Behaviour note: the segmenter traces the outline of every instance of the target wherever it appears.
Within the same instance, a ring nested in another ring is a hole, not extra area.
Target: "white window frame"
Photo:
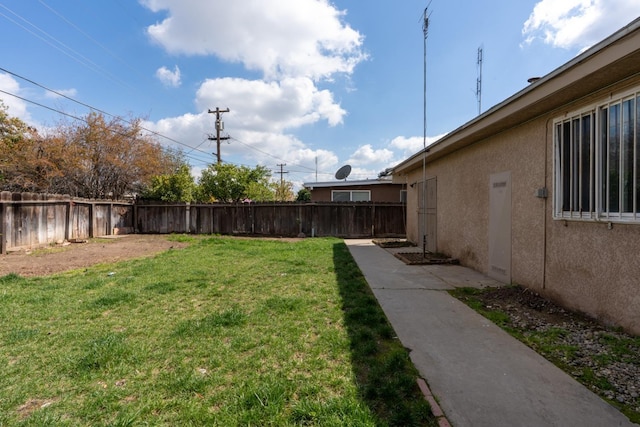
[[[596,192],[597,186],[595,125],[597,121],[594,107],[567,115],[564,119],[554,121],[553,131],[554,143],[554,176],[555,180],[554,217],[558,219],[592,219],[596,210]],[[588,169],[589,176],[586,180],[583,174],[584,169]],[[584,197],[584,191],[588,191],[588,197]],[[567,174],[563,175],[564,170],[568,170]],[[584,160],[583,155],[589,158]],[[586,149],[585,144],[590,146]]]
[[[557,118],[553,123],[553,135],[554,147],[553,154],[554,186],[553,219],[640,223],[640,86],[607,100],[568,114],[561,118]],[[587,127],[589,135],[583,139]],[[612,125],[612,118],[616,119],[615,126]],[[588,146],[588,153],[583,150]],[[614,144],[612,150],[609,143]],[[588,170],[584,170],[587,163]]]
[[[367,202],[371,201],[371,191],[369,190],[332,190],[331,195],[331,200],[336,202],[335,197],[335,193],[349,193],[349,200],[345,200],[344,202],[354,202],[354,193],[359,193],[366,194],[366,200],[356,200],[356,202]]]

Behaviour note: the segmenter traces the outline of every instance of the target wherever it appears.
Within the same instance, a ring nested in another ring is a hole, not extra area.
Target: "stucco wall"
[[[613,325],[619,325],[640,335],[640,261],[638,257],[640,246],[640,225],[620,224],[612,224],[611,229],[607,223],[564,221],[551,221],[548,230],[546,280],[545,293],[567,306],[582,311]]]
[[[511,262],[512,282],[531,288],[569,308],[585,312],[605,322],[621,326],[640,335],[640,224],[613,224],[610,228],[608,223],[553,220],[553,146],[552,121],[566,112],[575,111],[595,99],[604,99],[605,94],[601,93],[535,120],[466,147],[435,161],[427,163],[427,177],[437,177],[437,250],[460,259],[461,263],[487,274],[489,263],[489,179],[492,174],[511,171],[511,207],[512,211]],[[417,210],[418,196],[415,188],[408,187],[408,238],[419,244]],[[422,169],[412,170],[407,177],[407,183],[422,181]],[[536,190],[543,187],[548,189],[548,198],[536,198]],[[633,82],[626,81],[625,86],[640,84],[640,77]],[[617,88],[608,88],[607,94],[616,92]]]
[[[437,177],[437,251],[459,258],[462,264],[486,273],[488,266],[489,194],[489,179],[492,174],[510,171],[512,183],[512,273],[514,282],[525,282],[534,287],[542,287],[542,258],[545,200],[536,197],[536,189],[545,187],[545,122],[540,121],[499,135],[480,144],[475,144],[452,154],[443,159],[427,164],[427,177]],[[409,198],[408,217],[408,239],[419,243],[417,224],[417,191],[412,191]],[[409,177],[409,183],[422,180],[422,170],[414,170]]]

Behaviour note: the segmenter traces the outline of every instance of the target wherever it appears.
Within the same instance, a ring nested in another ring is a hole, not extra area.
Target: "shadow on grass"
[[[398,426],[433,426],[438,425],[417,384],[418,373],[411,361],[407,351],[401,344],[368,285],[364,277],[345,244],[341,242],[333,245],[333,261],[343,305],[345,324],[350,338],[353,370],[357,379],[359,392],[362,398],[377,417],[381,425]]]

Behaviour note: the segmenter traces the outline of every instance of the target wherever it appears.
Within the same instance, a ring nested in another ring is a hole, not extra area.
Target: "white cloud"
[[[293,165],[303,173],[313,174],[315,169],[315,159],[318,158],[318,170],[331,170],[338,164],[338,157],[333,153],[326,150],[312,150],[295,136],[270,130],[251,130],[241,127],[236,124],[239,118],[233,118],[228,112],[222,115],[226,130],[224,134],[228,134],[232,137],[221,145],[221,156],[224,161],[242,159],[242,163],[251,165],[264,164],[270,167],[283,162]],[[203,152],[211,154],[209,159],[212,163],[217,149],[215,141],[207,140],[210,135],[214,134],[214,115],[206,113],[198,114],[186,114],[178,117],[166,118],[154,123],[145,123],[145,127],[194,148],[198,145],[198,150],[195,154],[202,156]],[[178,147],[187,152],[191,151],[183,145]],[[161,140],[164,144],[168,144],[167,140]]]
[[[375,149],[369,144],[361,146],[351,155],[348,161],[351,164],[357,166],[369,166],[373,164],[377,164],[390,162],[394,155],[393,151],[386,149]]]
[[[390,146],[395,149],[402,151],[402,158],[407,158],[423,149],[425,142],[423,136],[417,137],[410,137],[398,136],[391,141]],[[434,136],[427,136],[426,141],[426,145],[428,146],[437,141],[446,135],[446,133]]]
[[[236,129],[276,132],[277,133],[326,120],[330,126],[334,126],[341,123],[346,113],[333,99],[333,95],[328,90],[319,90],[309,78],[287,78],[280,82],[268,82],[235,78],[208,79],[199,88],[196,95],[196,106],[203,111],[216,106],[224,109],[228,101],[233,99],[233,109],[228,115],[230,124],[232,122]]]
[[[640,14],[640,2],[636,0],[541,0],[535,6],[533,11],[521,30],[525,39],[524,45],[530,44],[539,39],[552,46],[567,49],[577,49],[581,50],[589,47],[610,35],[630,22]]]
[[[277,1],[249,0],[232,2],[219,0],[142,0],[143,4],[155,12],[165,11],[168,16],[160,22],[148,27],[148,35],[170,53],[194,55],[214,55],[225,61],[242,63],[248,69],[261,71],[268,80],[303,76],[316,80],[329,77],[335,73],[351,73],[356,65],[367,57],[361,50],[363,36],[342,21],[345,12],[339,11],[327,0],[283,0]]]
[[[167,67],[163,66],[159,68],[156,72],[156,76],[162,83],[164,85],[168,87],[179,87],[181,84],[181,73],[179,68],[176,64],[173,71],[169,70]]]
[[[238,63],[248,70],[259,71],[262,79],[252,80],[236,77],[206,78],[196,92],[195,105],[200,114],[186,114],[149,123],[148,127],[168,136],[208,152],[215,152],[215,142],[202,143],[214,130],[214,115],[206,113],[210,109],[229,107],[231,111],[222,115],[226,132],[232,139],[223,144],[221,150],[223,160],[266,165],[273,168],[278,163],[288,163],[298,176],[315,179],[316,157],[320,180],[327,180],[327,172],[338,168],[338,156],[332,152],[309,147],[291,133],[305,126],[320,124],[335,126],[342,124],[347,114],[330,90],[318,87],[318,82],[332,83],[336,75],[346,76],[342,81],[350,82],[349,76],[357,64],[368,57],[362,50],[363,36],[342,21],[346,12],[338,10],[327,0],[284,0],[280,1],[246,0],[235,2],[184,0],[139,0],[151,10],[165,14],[161,21],[147,28],[148,35],[170,54],[214,56],[222,61]],[[178,74],[163,67],[158,72],[158,77]]]
[[[59,89],[54,91],[58,93],[58,94],[48,91],[45,93],[45,97],[48,98],[53,99],[57,99],[61,97],[62,95],[73,98],[77,95],[77,91],[74,87],[70,89]]]
[[[2,93],[0,97],[4,105],[8,107],[8,114],[13,117],[16,117],[28,123],[31,123],[31,116],[28,111],[26,102],[13,96]],[[1,73],[0,76],[0,89],[9,93],[16,95],[20,95],[22,90],[18,82],[14,78],[7,74]]]

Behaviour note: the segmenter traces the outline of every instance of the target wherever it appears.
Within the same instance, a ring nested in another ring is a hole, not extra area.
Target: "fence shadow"
[[[400,426],[432,426],[437,424],[429,406],[417,385],[418,373],[410,360],[408,352],[401,344],[359,268],[353,259],[345,243],[341,242],[333,245],[333,262],[342,301],[345,324],[350,339],[352,368],[356,378],[360,395],[363,400],[380,421],[381,425]]]

